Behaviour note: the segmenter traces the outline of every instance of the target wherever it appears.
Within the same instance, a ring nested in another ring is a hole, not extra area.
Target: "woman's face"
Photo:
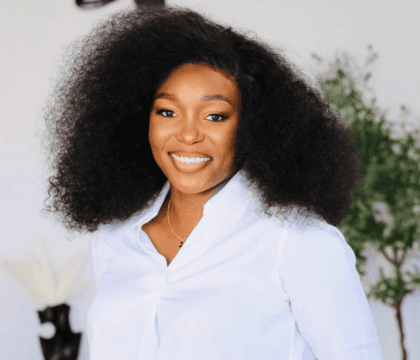
[[[240,94],[235,81],[229,75],[205,65],[197,64],[183,64],[175,69],[158,88],[150,115],[149,132],[149,140],[155,161],[174,187],[181,192],[187,194],[195,194],[209,190],[224,180],[234,175],[234,160],[236,133],[239,125],[240,107]],[[177,160],[174,155],[189,159],[210,159],[190,164]]]

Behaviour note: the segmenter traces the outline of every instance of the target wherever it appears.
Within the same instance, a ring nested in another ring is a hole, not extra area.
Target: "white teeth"
[[[210,160],[210,158],[186,158],[177,156],[173,154],[172,154],[174,158],[175,158],[180,161],[188,164],[191,163],[196,163],[204,161]]]

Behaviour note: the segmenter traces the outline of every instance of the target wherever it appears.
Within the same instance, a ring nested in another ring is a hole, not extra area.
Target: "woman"
[[[281,54],[262,42],[220,25],[191,10],[172,6],[164,8],[142,8],[115,14],[98,26],[70,52],[68,72],[62,72],[46,112],[48,134],[45,138],[59,173],[50,179],[50,190],[55,193],[52,211],[69,230],[86,231],[90,234],[91,265],[96,294],[88,313],[88,336],[92,360],[117,359],[242,359],[302,359],[304,352],[316,359],[382,359],[373,319],[355,267],[355,256],[337,227],[355,198],[354,189],[364,176],[355,141],[348,127],[336,115],[328,102],[297,73]]]

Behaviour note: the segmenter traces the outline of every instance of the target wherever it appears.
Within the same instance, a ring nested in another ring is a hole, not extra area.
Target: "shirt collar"
[[[235,226],[239,221],[252,199],[252,195],[249,191],[246,177],[243,170],[239,170],[219,191],[208,200],[204,206],[203,213],[203,218],[210,214],[221,214]],[[141,226],[149,221],[157,215],[170,189],[170,183],[168,179],[159,194],[155,198],[150,200],[147,206],[136,216],[137,220],[132,224],[131,228],[135,228],[137,226]]]

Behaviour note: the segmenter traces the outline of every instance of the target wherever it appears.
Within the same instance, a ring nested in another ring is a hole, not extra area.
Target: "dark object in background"
[[[56,330],[55,334],[52,338],[48,339],[40,337],[41,347],[45,360],[77,360],[81,338],[81,333],[73,333],[70,327],[69,320],[69,313],[70,307],[66,304],[62,304],[52,307],[48,307],[42,311],[37,311],[42,325],[47,322],[50,322],[54,325]]]
[[[82,8],[87,9],[95,8],[103,6],[116,0],[76,0],[76,5]]]
[[[165,5],[165,0],[134,0],[135,4],[138,5],[146,5],[163,6]]]
[[[76,4],[77,6],[85,9],[89,9],[96,8],[106,5],[116,0],[76,0]],[[166,1],[162,0],[134,0],[135,4],[137,5],[141,5],[164,6]]]

